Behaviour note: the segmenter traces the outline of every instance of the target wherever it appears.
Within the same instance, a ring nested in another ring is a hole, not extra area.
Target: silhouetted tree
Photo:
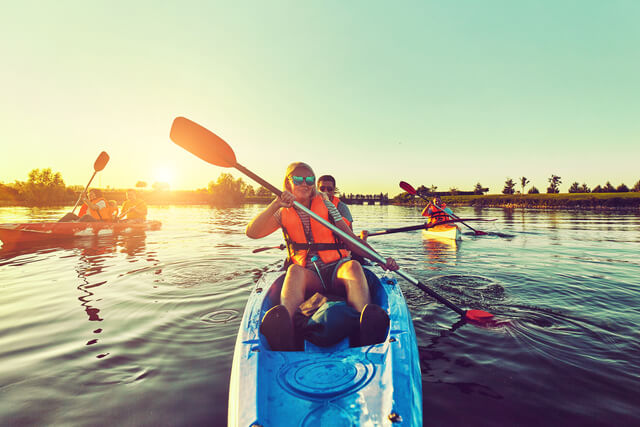
[[[551,194],[555,193],[559,193],[559,185],[562,181],[561,182],[561,177],[554,174],[552,174],[552,175],[548,180],[550,184],[548,188],[547,189],[547,193]]]
[[[222,173],[215,183],[211,182],[209,183],[208,190],[211,195],[211,199],[212,203],[222,205],[232,205],[240,203],[244,200],[246,185],[242,179],[243,178],[234,179],[233,175],[226,173]]]
[[[612,193],[616,192],[616,191],[612,184],[608,181],[607,182],[603,188],[603,192],[608,193]]]
[[[539,190],[534,186],[533,186],[529,189],[528,194],[539,194]]]
[[[592,193],[603,193],[604,191],[600,185],[597,185],[592,191]]]
[[[475,185],[474,192],[474,194],[477,195],[481,195],[486,191],[479,182]]]
[[[568,188],[568,193],[579,193],[580,188],[578,182],[573,182],[569,189]]]
[[[260,186],[256,192],[256,196],[263,197],[267,197],[271,195],[271,191],[264,187],[265,186]]]
[[[523,177],[520,178],[520,182],[522,190],[522,194],[526,193],[525,192],[525,189],[526,185],[530,182],[527,178],[523,176]]]
[[[623,183],[616,188],[616,192],[622,193],[623,192],[629,192],[629,190],[627,186]]]
[[[505,181],[505,186],[502,191],[503,194],[514,194],[515,190],[514,192],[515,182],[510,178]]]
[[[583,183],[580,188],[580,192],[583,193],[590,193],[591,190],[589,188],[586,183]]]
[[[73,191],[66,188],[60,172],[53,173],[50,167],[45,169],[33,169],[28,175],[29,178],[27,182],[16,181],[14,187],[18,192],[19,198],[25,202],[42,205],[47,205],[63,203],[74,198]]]
[[[640,180],[637,182],[636,183],[631,190],[631,191],[636,192],[640,192]]]

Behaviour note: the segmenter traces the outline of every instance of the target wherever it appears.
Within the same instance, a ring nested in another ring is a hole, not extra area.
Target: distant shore
[[[571,193],[549,194],[504,195],[443,196],[443,201],[452,206],[494,207],[507,208],[561,209],[616,209],[633,210],[640,209],[640,192],[627,192],[623,193]]]
[[[624,193],[578,193],[507,195],[498,194],[442,196],[443,201],[452,206],[549,209],[611,209],[640,210],[640,192],[626,192]],[[224,206],[212,202],[211,195],[206,191],[201,190],[189,191],[143,191],[138,194],[150,205],[201,205]],[[117,190],[103,189],[104,197],[109,200],[114,200],[120,205],[125,201],[125,190]],[[244,197],[242,202],[235,204],[268,204],[273,200],[273,196]],[[0,199],[0,206],[52,206],[52,203],[44,205],[23,202],[14,198],[12,199]],[[417,197],[409,202],[390,199],[388,204],[416,206],[424,206],[426,202]],[[62,200],[53,206],[66,206],[73,205],[77,199],[77,194],[74,199]]]

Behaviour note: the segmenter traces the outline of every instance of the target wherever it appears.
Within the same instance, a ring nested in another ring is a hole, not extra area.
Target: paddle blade
[[[481,310],[469,310],[465,312],[465,315],[466,319],[471,321],[478,322],[484,322],[489,320],[494,317],[493,315],[485,311]]]
[[[188,119],[183,117],[177,117],[173,122],[170,133],[170,137],[173,142],[205,161],[211,164],[222,167],[235,167],[237,163],[235,154],[230,146],[222,139],[211,131]]]
[[[94,169],[96,172],[101,171],[104,169],[110,158],[108,154],[104,151],[99,154],[99,155],[94,163]]]
[[[417,193],[417,192],[409,183],[402,181],[399,183],[400,187],[408,193],[414,195],[418,194]]]
[[[474,230],[476,236],[477,235],[487,235],[487,233],[479,230]]]

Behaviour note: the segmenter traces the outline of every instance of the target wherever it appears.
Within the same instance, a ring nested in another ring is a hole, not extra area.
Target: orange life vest
[[[424,215],[424,210],[423,213],[424,216],[429,216],[429,224],[437,223],[445,221],[451,219],[450,216],[445,213],[444,210],[446,208],[446,204],[443,202],[439,208],[431,205],[428,205],[425,209],[427,215]]]
[[[313,238],[313,243],[309,242],[305,233],[302,221],[294,207],[282,209],[281,214],[281,219],[290,260],[295,263],[302,266],[306,266],[306,260],[309,249],[316,249],[321,260],[326,264],[336,261],[351,254],[348,250],[339,248],[342,246],[338,241],[331,230],[312,218],[310,218],[311,233]],[[312,201],[311,206],[311,210],[326,220],[332,222],[329,218],[329,212],[322,197],[318,195]]]
[[[79,212],[80,217],[84,215],[85,213],[89,213],[92,217],[100,221],[112,221],[113,217],[113,210],[106,199],[101,197],[95,199],[91,201],[94,205],[101,201],[105,203],[106,207],[98,210],[89,209],[88,205],[85,204],[84,203]]]
[[[340,199],[338,197],[334,196],[331,201],[336,206],[334,207],[338,208],[338,204],[340,203]],[[342,217],[344,222],[350,227],[351,227],[351,222],[344,217]]]

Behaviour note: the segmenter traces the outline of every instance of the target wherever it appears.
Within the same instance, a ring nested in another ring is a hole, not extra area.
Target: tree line
[[[604,186],[598,185],[592,189],[589,188],[586,183],[579,184],[578,182],[573,182],[568,189],[567,193],[620,193],[632,191],[633,192],[640,192],[640,180],[630,189],[623,183],[616,187],[614,187],[608,180]],[[546,190],[546,194],[555,194],[560,192],[559,187],[562,181],[560,176],[553,174],[548,179],[549,185]],[[505,182],[505,183],[502,193],[507,195],[515,193],[515,189],[516,183],[509,177]],[[519,184],[521,188],[521,194],[524,194],[526,186],[530,183],[529,179],[523,176],[519,180]],[[528,189],[528,194],[539,194],[540,192],[534,185]]]

